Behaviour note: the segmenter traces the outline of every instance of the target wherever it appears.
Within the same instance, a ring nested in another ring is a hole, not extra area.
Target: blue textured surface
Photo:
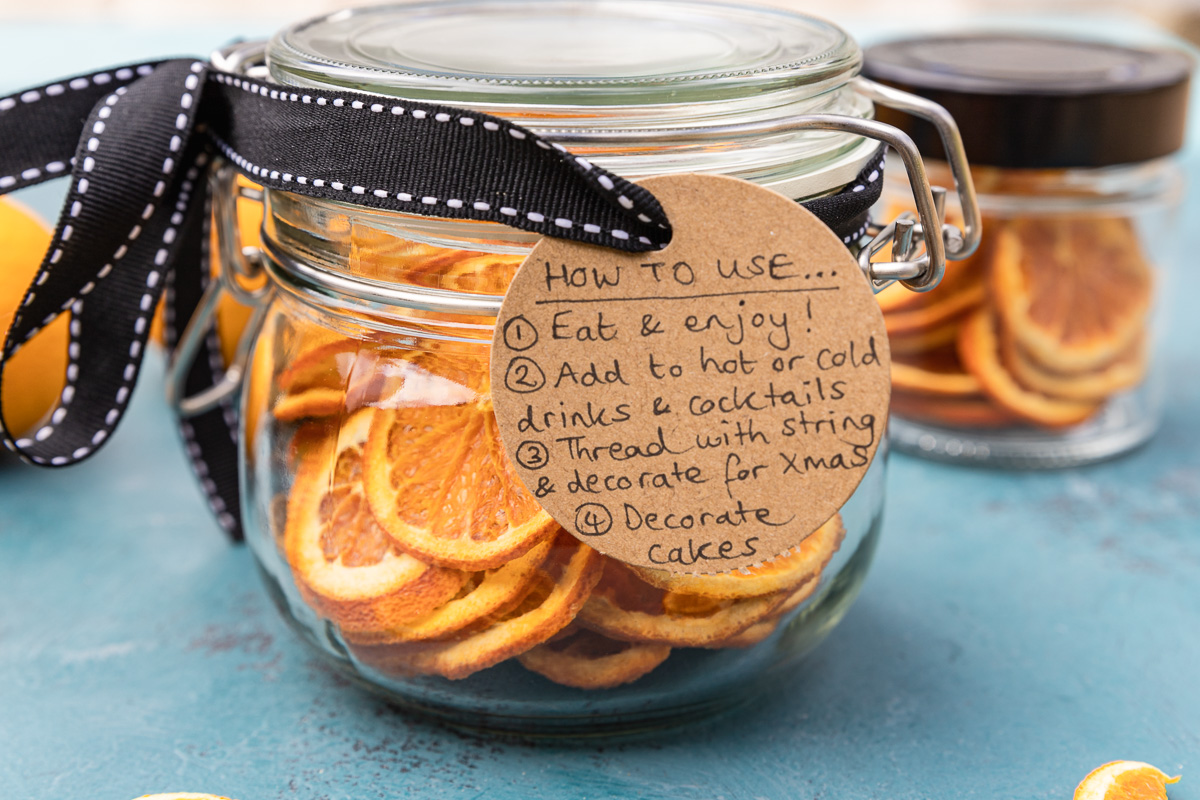
[[[896,456],[891,463],[889,510],[880,551],[864,592],[842,624],[790,680],[753,709],[671,738],[633,744],[560,748],[469,737],[401,715],[327,670],[280,621],[260,586],[248,551],[225,544],[194,486],[160,395],[161,366],[153,360],[118,435],[101,454],[75,469],[48,472],[0,462],[0,798],[123,800],[154,791],[208,791],[248,800],[279,798],[613,798],[644,797],[804,798],[1067,798],[1084,773],[1110,759],[1138,759],[1184,775],[1171,800],[1200,799],[1200,353],[1200,317],[1179,292],[1167,358],[1173,379],[1164,430],[1151,446],[1117,462],[1061,473],[1027,474],[957,469]],[[50,53],[53,29],[12,25],[0,54],[0,81],[7,89],[145,53],[200,51],[238,29],[230,26],[169,31],[70,29],[68,46]],[[52,215],[54,192],[42,191],[31,200]]]

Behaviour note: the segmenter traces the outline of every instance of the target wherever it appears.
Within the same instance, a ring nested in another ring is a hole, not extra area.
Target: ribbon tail
[[[233,400],[227,399],[217,408],[189,418],[178,418],[178,428],[193,471],[205,494],[207,502],[218,523],[234,541],[242,541],[237,449],[238,413]],[[181,242],[182,248],[167,278],[164,308],[166,346],[174,359],[182,331],[195,312],[210,281],[215,280],[210,270],[211,253],[210,236],[212,199],[205,190],[203,203],[198,212],[189,215]],[[185,391],[190,396],[221,381],[225,367],[215,325],[207,331],[199,353],[193,360],[186,378]]]

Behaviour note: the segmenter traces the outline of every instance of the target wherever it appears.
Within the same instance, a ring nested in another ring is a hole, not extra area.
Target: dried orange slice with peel
[[[939,397],[893,390],[891,398],[891,412],[909,419],[952,427],[979,428],[996,428],[1010,426],[1021,421],[1020,417],[998,406],[986,397]]]
[[[928,331],[959,317],[983,304],[986,292],[982,280],[969,288],[957,291],[945,296],[938,297],[936,302],[910,310],[886,314],[884,318],[886,330],[890,336],[903,336]]]
[[[271,412],[278,421],[286,422],[306,418],[329,416],[342,412],[350,412],[366,406],[379,404],[402,385],[404,369],[395,365],[402,364],[407,351],[390,351],[386,353],[372,343],[348,338],[344,338],[312,347],[296,358],[280,375],[278,383],[283,393],[275,402]]]
[[[1089,773],[1077,787],[1074,794],[1074,800],[1167,800],[1166,785],[1176,783],[1181,776],[1171,777],[1148,763],[1131,761],[1115,761],[1101,766]]]
[[[495,568],[519,556],[554,534],[556,527],[550,515],[539,506],[517,476],[500,441],[490,400],[452,405],[430,405],[378,410],[364,453],[366,493],[375,516],[400,548],[436,565],[472,571]]]
[[[519,557],[495,569],[472,574],[456,596],[426,616],[412,622],[386,630],[356,633],[344,631],[344,639],[363,644],[387,644],[426,640],[442,639],[488,616],[503,614],[523,598],[530,588],[538,569],[550,553],[554,540],[546,540]]]
[[[740,633],[778,609],[787,598],[787,590],[746,598],[722,599],[662,590],[642,581],[638,574],[626,565],[610,559],[605,564],[604,575],[577,619],[581,625],[611,638],[637,642],[655,642],[678,647],[700,647],[726,640]]]
[[[813,595],[820,584],[821,578],[821,572],[791,591],[781,605],[772,613],[771,618],[779,619],[789,614],[805,602]]]
[[[302,457],[288,501],[284,548],[301,593],[310,606],[345,630],[382,630],[419,619],[454,597],[467,578],[466,573],[430,566],[399,550],[372,516],[362,490],[362,453],[374,411],[364,409],[346,420],[338,434]]]
[[[1139,337],[1128,350],[1112,363],[1093,372],[1065,375],[1048,370],[1037,363],[1009,336],[1003,336],[1001,343],[1003,363],[1018,382],[1030,390],[1069,400],[1088,401],[1102,401],[1117,392],[1136,386],[1145,376],[1147,364],[1145,337]]]
[[[812,596],[820,584],[821,573],[817,573],[789,593],[783,603],[767,617],[734,636],[703,646],[710,649],[725,648],[747,648],[761,643],[772,635],[786,616],[795,610]]]
[[[982,395],[982,388],[977,378],[964,370],[959,363],[956,352],[950,350],[951,359],[945,357],[947,350],[943,348],[923,355],[912,363],[893,359],[891,363],[891,377],[893,390],[947,397],[978,397]]]
[[[644,582],[666,591],[722,599],[755,597],[795,587],[822,570],[840,546],[846,532],[840,514],[836,514],[787,553],[748,568],[717,574],[685,574],[637,566],[631,567]]]
[[[889,347],[893,357],[918,356],[925,353],[954,343],[958,337],[961,320],[956,318],[921,331],[903,334],[889,335]]]
[[[964,364],[978,379],[987,396],[1003,409],[1030,423],[1049,428],[1069,427],[1083,422],[1097,410],[1098,403],[1059,399],[1037,392],[1030,391],[1021,386],[1005,368],[1001,360],[999,336],[992,313],[984,308],[972,315],[963,325],[959,338],[959,354]]]
[[[351,652],[363,663],[386,674],[438,674],[450,679],[461,679],[522,653],[550,639],[571,624],[601,576],[603,556],[565,533],[558,533],[552,554],[539,567],[531,589],[515,607],[498,616],[482,620],[452,641],[375,646],[350,645]]]
[[[1142,256],[1136,232],[1128,220],[1114,217],[1084,217],[1076,218],[1021,219],[1010,224],[996,238],[990,278],[991,291],[1004,326],[1028,354],[1049,369],[1063,373],[1084,372],[1101,368],[1123,354],[1142,333],[1151,298],[1152,272]]]
[[[517,657],[523,666],[558,684],[583,689],[605,689],[632,682],[648,673],[665,661],[672,649],[665,645],[629,642],[610,639],[587,629],[580,628],[565,636],[536,647]]]

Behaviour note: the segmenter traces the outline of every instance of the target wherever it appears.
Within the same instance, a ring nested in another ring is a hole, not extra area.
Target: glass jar
[[[1027,468],[1075,466],[1114,456],[1141,445],[1153,435],[1162,417],[1163,377],[1155,356],[1165,333],[1164,303],[1178,246],[1178,212],[1183,192],[1182,172],[1174,155],[1183,143],[1190,60],[1181,53],[1128,48],[1105,43],[1012,35],[980,34],[917,39],[880,45],[868,50],[865,71],[875,79],[942,103],[960,122],[986,232],[974,257],[949,266],[941,286],[924,296],[887,289],[880,293],[894,358],[891,439],[900,449],[934,458]],[[908,206],[904,176],[890,175],[880,203],[895,214]],[[924,154],[936,160],[941,147],[918,122],[899,117],[894,122],[910,131]],[[947,167],[931,160],[930,174],[934,181]],[[948,217],[959,214],[950,196]]]
[[[842,509],[790,551],[747,571],[694,577],[634,568],[601,556],[551,523],[518,480],[500,445],[490,407],[488,359],[498,301],[537,237],[502,225],[387,212],[268,190],[262,234],[263,261],[272,289],[242,391],[241,470],[245,531],[274,600],[299,633],[339,667],[400,705],[472,727],[507,731],[594,734],[674,724],[736,704],[792,665],[838,623],[862,584],[880,532],[886,465],[884,447]],[[293,86],[343,88],[461,106],[506,116],[626,177],[699,171],[739,176],[802,200],[834,193],[853,181],[879,145],[858,135],[776,124],[797,115],[880,131],[866,122],[874,106],[855,76],[861,59],[856,43],[829,23],[779,11],[671,0],[647,2],[429,3],[341,12],[284,30],[266,47],[266,66],[251,48],[228,53],[224,66]],[[219,209],[218,237],[224,259],[236,265],[240,249],[233,212]],[[218,172],[217,198],[234,196],[233,173]]]

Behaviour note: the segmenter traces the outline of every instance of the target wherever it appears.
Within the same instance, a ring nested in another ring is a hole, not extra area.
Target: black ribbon
[[[175,59],[116,68],[40,86],[0,100],[0,194],[69,174],[70,185],[50,248],[11,325],[0,356],[0,371],[19,348],[63,312],[71,312],[68,364],[64,392],[51,415],[25,438],[16,439],[0,424],[6,446],[31,464],[65,466],[91,456],[110,436],[123,415],[140,369],[155,307],[166,289],[167,345],[174,351],[179,330],[195,310],[207,279],[209,199],[205,172],[218,154],[263,187],[389,210],[441,217],[493,221],[541,234],[637,252],[655,249],[670,241],[670,225],[653,194],[508,121],[468,110],[356,93],[282,87],[215,70],[204,60]],[[228,406],[179,422],[192,463],[220,523],[234,538],[240,538],[235,411]],[[863,234],[869,207],[879,198],[882,149],[845,190],[804,204],[849,244]],[[214,336],[187,375],[189,393],[212,385],[221,369]]]

